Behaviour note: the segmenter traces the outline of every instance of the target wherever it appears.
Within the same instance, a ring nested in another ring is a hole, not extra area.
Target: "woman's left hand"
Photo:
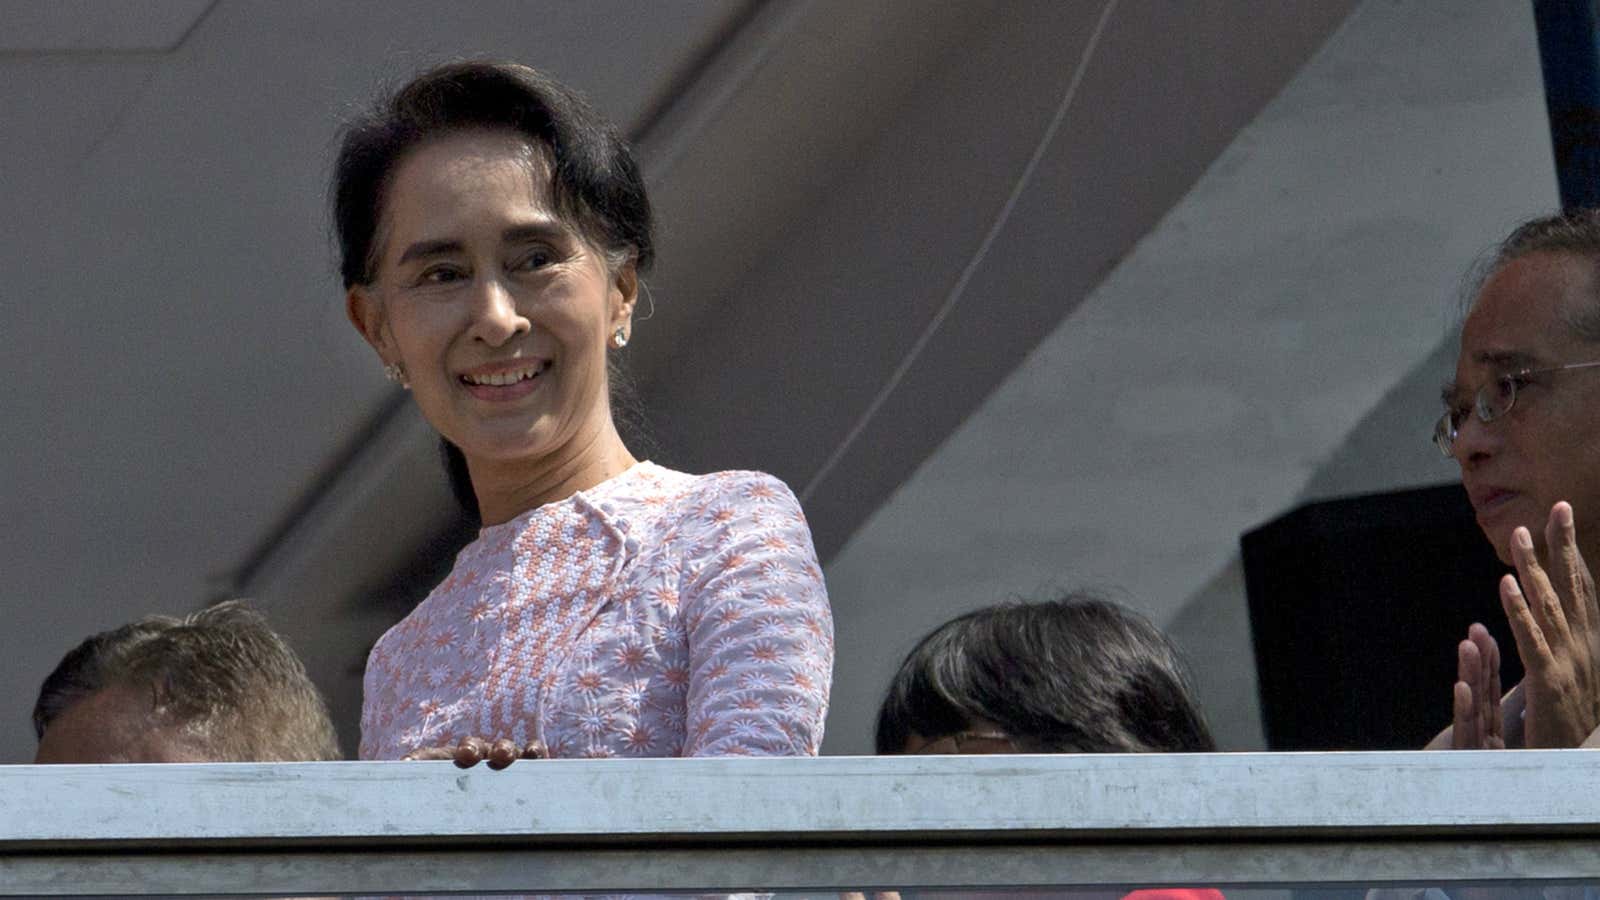
[[[402,759],[408,761],[437,760],[453,760],[459,768],[469,768],[481,762],[487,762],[490,769],[497,770],[504,769],[519,759],[549,759],[548,751],[543,741],[535,740],[523,746],[503,737],[492,742],[478,736],[466,736],[455,745],[420,748],[405,755]]]

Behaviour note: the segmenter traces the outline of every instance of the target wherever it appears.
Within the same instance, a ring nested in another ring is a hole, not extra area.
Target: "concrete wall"
[[[861,528],[826,571],[839,620],[839,666],[827,751],[868,752],[872,717],[893,669],[918,636],[955,614],[1010,597],[1078,586],[1099,587],[1165,625],[1187,651],[1219,741],[1232,750],[1263,746],[1237,541],[1242,532],[1307,499],[1447,481],[1456,474],[1425,438],[1437,411],[1437,385],[1452,365],[1457,290],[1468,263],[1520,218],[1552,209],[1557,202],[1531,10],[1521,2],[1463,4],[1442,0],[1365,2],[1143,241]]]

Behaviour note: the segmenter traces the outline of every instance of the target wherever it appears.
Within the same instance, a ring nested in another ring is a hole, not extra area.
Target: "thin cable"
[[[799,500],[806,502],[841,461],[900,383],[956,305],[1000,234],[1063,122],[1075,98],[1099,42],[1118,0],[1107,0],[1089,37],[1082,55],[1062,98],[1033,153],[1015,183],[1008,197],[975,253],[935,314],[852,428],[800,493]]]

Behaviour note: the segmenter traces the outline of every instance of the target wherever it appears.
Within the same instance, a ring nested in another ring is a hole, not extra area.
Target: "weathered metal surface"
[[[456,769],[450,763],[357,763],[0,767],[0,895],[277,893],[425,893],[435,891],[632,891],[833,890],[863,887],[961,888],[1114,884],[1274,885],[1524,878],[1600,880],[1600,765],[1588,750],[1481,753],[1371,753],[645,760],[523,762],[504,772]]]
[[[1349,838],[1471,826],[1509,835],[1566,832],[1600,835],[1600,763],[1588,750],[1476,753],[1365,753],[743,759],[734,758],[522,762],[503,772],[457,769],[449,763],[347,763],[0,767],[0,850],[65,849],[110,841],[148,849],[217,841],[249,841],[264,849],[288,841],[351,839],[367,844],[495,837],[615,841],[860,840],[1005,837],[1128,838],[1348,833]]]

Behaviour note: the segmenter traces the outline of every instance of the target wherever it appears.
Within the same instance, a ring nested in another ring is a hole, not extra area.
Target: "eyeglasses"
[[[1600,366],[1600,361],[1570,364],[1542,369],[1524,370],[1499,376],[1481,387],[1475,395],[1472,410],[1480,421],[1487,424],[1503,416],[1513,408],[1519,390],[1528,384],[1536,376]],[[1447,409],[1435,424],[1432,439],[1446,458],[1453,457],[1453,446],[1466,416],[1466,410]]]
[[[999,731],[969,730],[947,735],[923,745],[914,752],[918,755],[941,754],[998,754],[1019,752],[1014,740],[1008,735]]]

